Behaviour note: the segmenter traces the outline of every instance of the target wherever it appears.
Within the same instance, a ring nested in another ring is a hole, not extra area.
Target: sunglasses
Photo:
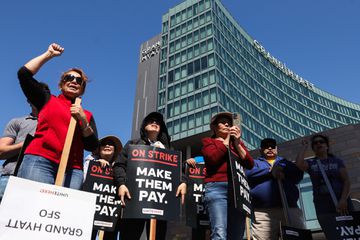
[[[266,145],[265,145],[261,148],[266,149],[267,149],[271,147],[273,149],[277,148],[276,147],[276,145],[272,144],[268,144]]]
[[[226,124],[226,123],[230,126],[232,126],[232,121],[226,118],[221,118],[216,121],[217,124],[221,123],[222,124]]]
[[[146,125],[154,123],[154,122],[159,125],[160,123],[160,121],[156,119],[150,119],[146,121]]]
[[[105,142],[101,142],[100,145],[101,146],[107,146],[105,145],[115,146],[114,142],[110,141],[103,141]]]
[[[64,82],[72,82],[74,79],[78,85],[82,85],[83,84],[83,80],[82,77],[77,77],[71,74],[67,74],[69,75],[65,75],[63,79]]]

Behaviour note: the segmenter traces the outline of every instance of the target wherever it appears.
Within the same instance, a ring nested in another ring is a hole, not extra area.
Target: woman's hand
[[[129,199],[131,199],[131,197],[130,193],[128,189],[125,185],[121,185],[118,190],[118,195],[120,198],[120,205],[123,207],[125,207],[125,196]]]
[[[196,166],[196,162],[194,158],[190,158],[186,160],[186,163],[193,168],[197,167]]]
[[[336,209],[337,212],[342,215],[347,215],[349,214],[348,210],[348,206],[346,198],[344,201],[344,199],[340,199],[340,201],[339,201],[337,206]]]
[[[187,192],[187,187],[186,183],[182,183],[178,186],[176,194],[176,197],[180,197],[178,196],[181,195],[181,204],[184,204],[185,200],[186,190]]]
[[[47,51],[50,55],[52,57],[60,56],[63,52],[64,50],[65,49],[58,44],[54,43],[53,43],[51,44],[50,44]]]
[[[86,115],[85,114],[82,107],[81,106],[81,105],[72,104],[70,108],[70,112],[73,117],[78,121],[84,122],[82,123],[87,123]],[[86,124],[83,126],[85,127]]]
[[[241,135],[241,131],[239,127],[237,126],[232,126],[230,129],[230,136],[233,137],[234,140],[236,141],[240,141]]]
[[[99,162],[101,167],[101,168],[105,168],[106,166],[110,166],[109,162],[104,159],[98,159],[97,162]]]

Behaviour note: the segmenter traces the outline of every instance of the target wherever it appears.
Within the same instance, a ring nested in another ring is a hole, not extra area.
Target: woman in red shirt
[[[227,168],[228,154],[229,149],[242,160],[241,164],[250,170],[253,165],[253,160],[244,144],[240,139],[241,133],[239,126],[233,126],[232,114],[228,112],[221,112],[212,117],[210,127],[214,133],[212,137],[202,139],[203,146],[202,151],[205,160],[205,164],[207,169],[205,179],[205,204],[209,214],[211,229],[211,240],[238,239],[242,239],[244,234],[245,224],[245,215],[235,209],[233,205],[228,203],[228,172]]]
[[[81,106],[74,104],[76,98],[84,94],[87,81],[87,77],[81,69],[73,68],[62,74],[58,86],[61,92],[58,96],[52,95],[48,88],[44,88],[44,85],[37,81],[34,76],[46,62],[62,54],[64,50],[59,44],[52,43],[44,53],[32,59],[19,69],[18,74],[19,81],[24,94],[27,98],[39,111],[38,118],[38,123],[34,138],[26,149],[23,161],[19,169],[19,177],[50,184],[54,184],[70,121],[72,117],[76,119],[77,123],[72,142],[65,175],[64,186],[76,189],[80,189],[83,181],[83,150],[93,151],[97,148],[98,140],[96,126],[92,113],[82,108]]]

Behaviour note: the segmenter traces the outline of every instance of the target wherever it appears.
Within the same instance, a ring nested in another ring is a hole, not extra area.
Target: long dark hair
[[[328,156],[334,157],[334,156],[331,152],[330,154],[329,138],[330,137],[320,134],[316,134],[312,136],[311,139],[311,147],[313,151],[314,149],[314,140],[318,138],[320,138],[324,140],[327,146],[327,152]]]

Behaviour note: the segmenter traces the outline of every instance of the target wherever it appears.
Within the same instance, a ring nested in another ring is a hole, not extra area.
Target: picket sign
[[[77,123],[75,118],[71,117],[65,141],[64,147],[62,153],[56,178],[55,183],[55,185],[59,186],[63,186],[64,177],[67,165],[69,155],[71,148],[73,138]],[[77,97],[75,101],[75,106],[80,106],[81,102],[81,98]],[[104,231],[99,231],[99,235],[98,238],[99,240],[103,240]]]
[[[246,239],[249,240],[251,239],[251,222],[249,217],[247,215],[245,220],[246,234]],[[233,173],[233,166],[230,161],[232,160],[230,147],[228,146],[227,146],[229,162],[228,166],[230,169],[231,174],[230,174],[232,178],[234,177],[232,173]],[[237,199],[236,194],[232,194],[234,205],[235,208],[238,208],[238,203]],[[234,179],[231,180],[232,188],[235,192],[235,183]]]
[[[284,191],[282,183],[280,179],[277,179],[279,190],[281,198],[283,208],[284,212],[285,220],[286,225],[291,226],[291,222],[289,213],[289,209],[286,195]]]
[[[331,213],[327,214],[326,221],[327,221],[326,226],[334,226],[331,229],[331,233],[328,233],[329,240],[337,240],[356,239],[360,239],[360,211],[351,211],[345,216],[340,216],[336,213]],[[319,169],[324,180],[335,207],[338,205],[338,200],[333,189],[326,173],[320,160],[317,157],[316,161]]]
[[[286,195],[284,191],[283,185],[280,179],[277,179],[280,194],[284,212],[285,220],[285,226],[281,223],[280,222],[281,239],[286,240],[312,240],[312,234],[310,230],[305,229],[301,229],[293,227],[291,221],[289,210],[289,208]]]
[[[60,162],[55,182],[55,185],[60,186],[64,185],[63,184],[64,176],[67,165],[69,155],[73,138],[77,122],[76,121],[74,117],[71,117],[65,141],[64,147],[62,153]],[[80,106],[81,102],[81,98],[76,98],[75,103],[75,105]]]

